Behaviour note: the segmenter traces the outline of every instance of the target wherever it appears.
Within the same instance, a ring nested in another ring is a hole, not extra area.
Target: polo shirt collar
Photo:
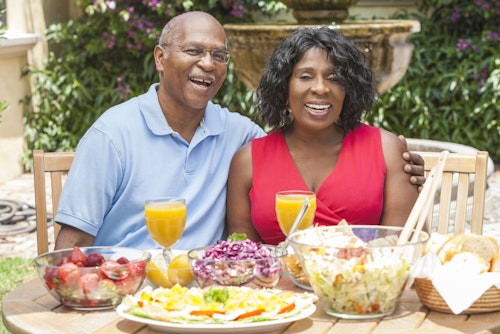
[[[142,114],[148,127],[153,134],[158,135],[169,135],[174,132],[166,120],[161,109],[157,94],[157,90],[159,87],[159,82],[151,85],[148,91],[144,94],[138,97],[138,102],[140,111]],[[199,127],[208,135],[217,135],[224,132],[224,125],[225,121],[223,118],[222,109],[209,101],[205,111],[204,117]]]

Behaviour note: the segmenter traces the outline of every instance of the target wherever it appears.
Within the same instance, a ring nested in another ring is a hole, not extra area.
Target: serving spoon
[[[289,241],[288,240],[288,236],[295,232],[303,219],[307,210],[309,209],[310,203],[309,197],[306,197],[290,229],[287,235],[285,240],[282,244],[282,247],[286,249],[288,245]]]

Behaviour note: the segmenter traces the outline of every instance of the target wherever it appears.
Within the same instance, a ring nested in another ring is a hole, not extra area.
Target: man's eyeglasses
[[[213,60],[219,63],[228,64],[230,57],[230,52],[226,49],[205,49],[199,46],[186,46],[171,44],[162,44],[162,47],[171,45],[177,47],[184,53],[190,57],[197,60],[205,57],[206,53],[209,52]]]

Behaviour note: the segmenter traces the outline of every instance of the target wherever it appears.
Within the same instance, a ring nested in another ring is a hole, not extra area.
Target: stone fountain
[[[406,72],[413,52],[413,46],[409,39],[410,35],[420,31],[420,22],[415,20],[365,20],[353,21],[345,20],[348,16],[348,7],[358,0],[284,0],[281,1],[294,11],[292,12],[298,23],[292,23],[262,24],[258,23],[242,24],[228,24],[224,25],[229,41],[229,45],[236,74],[244,84],[252,90],[256,89],[268,59],[273,51],[285,37],[301,27],[308,26],[329,25],[354,41],[365,55],[366,62],[374,72],[379,92],[382,93],[396,85]]]

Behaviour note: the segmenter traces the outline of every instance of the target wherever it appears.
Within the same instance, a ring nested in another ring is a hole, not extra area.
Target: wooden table
[[[122,318],[113,309],[104,311],[77,311],[64,307],[49,294],[38,278],[17,287],[3,299],[2,314],[5,327],[13,333],[34,333],[39,334],[48,333],[52,334],[61,333],[100,333],[104,334],[121,333],[128,333],[147,334],[158,333],[146,325]],[[500,312],[489,313],[469,316],[463,315],[453,315],[430,311],[422,305],[413,289],[404,293],[399,306],[393,315],[381,319],[360,321],[338,319],[327,315],[319,305],[315,313],[308,318],[293,323],[272,334],[287,333],[332,334],[339,333],[348,333],[359,334],[377,333],[381,334],[398,333],[416,334],[421,333],[430,334],[441,333],[445,334],[462,333],[495,333],[494,328],[500,328]],[[280,284],[283,288],[290,288],[291,283],[284,278]]]

